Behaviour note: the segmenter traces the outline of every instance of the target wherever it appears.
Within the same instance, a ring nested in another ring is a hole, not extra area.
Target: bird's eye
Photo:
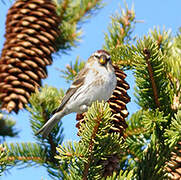
[[[100,57],[98,55],[94,55],[95,58],[99,59]]]

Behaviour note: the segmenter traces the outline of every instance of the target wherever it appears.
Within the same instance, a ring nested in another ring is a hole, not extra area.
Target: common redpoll
[[[79,114],[87,111],[89,106],[94,102],[97,101],[101,102],[102,100],[106,101],[109,99],[113,92],[116,86],[117,81],[116,78],[115,72],[111,62],[110,54],[104,50],[98,50],[90,56],[83,69],[78,73],[69,89],[67,91],[61,102],[60,106],[56,109],[54,114],[37,133],[37,134],[41,134],[44,139],[50,132],[59,120],[66,115],[75,112]]]

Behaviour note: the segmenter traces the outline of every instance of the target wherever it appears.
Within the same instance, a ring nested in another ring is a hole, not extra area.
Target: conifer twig
[[[35,161],[39,160],[44,161],[44,160],[39,157],[33,157],[29,156],[31,157],[20,156],[16,157],[12,156],[9,156],[7,159],[7,161],[13,161],[17,160],[22,161],[32,161],[30,160]]]
[[[88,158],[88,162],[85,164],[83,176],[83,180],[87,180],[89,178],[87,178],[89,170],[90,164],[92,160],[92,153],[94,142],[94,140],[98,131],[101,119],[102,111],[100,111],[100,113],[98,117],[97,118],[96,120],[95,118],[96,123],[94,127],[94,128],[89,144],[89,151],[88,151],[90,154]]]
[[[141,127],[140,128],[136,128],[132,130],[127,130],[124,134],[125,138],[129,137],[134,135],[143,134],[146,132],[147,132],[147,128]]]
[[[60,7],[62,7],[61,12],[59,16],[60,20],[63,18],[63,14],[64,15],[66,10],[68,6],[69,0],[65,0],[62,2],[62,6]]]
[[[160,108],[160,104],[158,96],[158,93],[154,77],[153,72],[153,71],[150,61],[149,62],[150,57],[150,53],[148,49],[146,47],[145,49],[144,47],[143,52],[145,55],[145,59],[148,66],[148,71],[152,86],[153,90],[153,92],[155,103],[158,108]]]
[[[96,6],[99,2],[100,1],[102,0],[93,0],[92,2],[88,2],[88,4],[86,8],[79,11],[79,15],[77,17],[73,18],[72,19],[70,22],[71,23],[80,21],[81,18],[95,7],[96,7]]]

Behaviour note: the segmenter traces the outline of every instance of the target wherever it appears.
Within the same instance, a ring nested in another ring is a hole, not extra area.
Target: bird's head
[[[110,55],[107,51],[103,50],[97,50],[97,51],[93,53],[92,57],[96,60],[102,65],[106,65],[111,59]]]
[[[111,63],[111,57],[109,53],[107,51],[103,50],[98,50],[92,54],[89,59],[88,62],[90,64],[97,62],[102,66],[105,66],[109,63],[107,62]]]

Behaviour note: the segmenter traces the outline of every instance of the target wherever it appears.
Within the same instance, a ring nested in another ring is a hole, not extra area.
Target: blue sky
[[[82,60],[86,60],[95,50],[101,49],[104,42],[104,33],[107,32],[107,28],[110,21],[110,17],[115,11],[119,10],[119,5],[123,6],[123,1],[113,0],[104,0],[107,4],[97,15],[92,18],[82,26],[83,32],[82,40],[77,48],[73,48],[71,52],[70,50],[67,55],[54,55],[54,63],[48,67],[48,71],[49,77],[45,80],[43,80],[43,84],[47,84],[59,88],[63,88],[65,91],[69,86],[60,76],[60,72],[56,70],[56,66],[60,69],[64,69],[66,65],[71,61],[75,60],[78,55]],[[171,29],[174,35],[178,30],[181,25],[180,18],[181,20],[181,13],[180,9],[181,5],[181,0],[138,0],[133,1],[131,0],[126,0],[130,8],[133,2],[134,3],[136,14],[136,18],[145,22],[137,24],[134,34],[140,37],[148,33],[148,29],[159,26],[160,28]],[[48,175],[45,168],[41,167],[32,167],[24,169],[19,169],[15,167],[3,176],[0,179],[13,180],[25,180],[23,179],[30,180],[51,179]],[[7,142],[34,142],[35,140],[32,135],[32,133],[29,122],[29,113],[23,109],[18,115],[12,113],[11,116],[17,121],[16,128],[20,130],[19,137],[11,139],[12,138],[7,138]],[[75,127],[75,114],[67,116],[63,118],[63,124],[65,137],[65,141],[70,140],[78,140],[77,134],[77,130]],[[0,26],[0,52],[3,47],[5,27],[5,19],[8,8],[11,6],[10,0],[6,0],[7,2],[5,6],[0,0],[0,17],[1,21]],[[131,88],[128,93],[132,98],[132,102],[128,104],[128,109],[130,114],[136,111],[138,107],[134,102],[133,92],[134,82],[133,76],[129,72],[128,75],[127,80],[130,84]]]

